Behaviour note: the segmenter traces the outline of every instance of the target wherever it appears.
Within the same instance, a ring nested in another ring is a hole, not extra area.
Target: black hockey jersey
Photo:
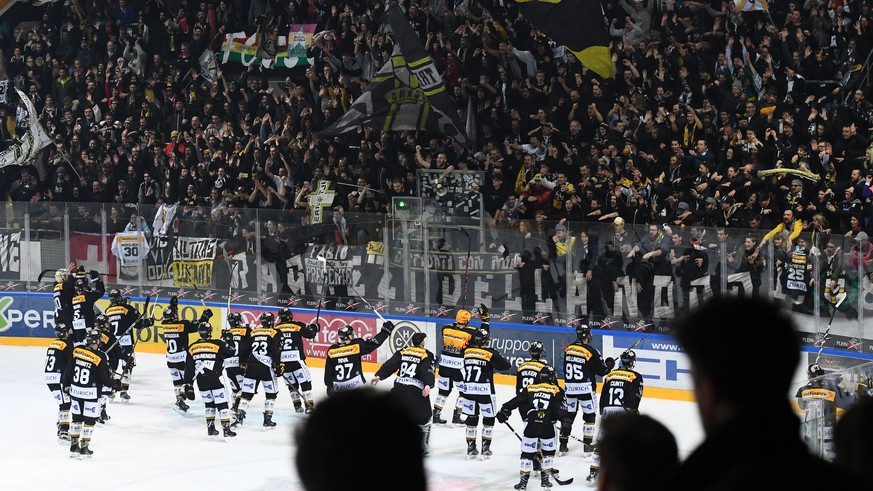
[[[566,398],[564,392],[558,385],[550,383],[537,383],[526,386],[524,390],[505,404],[502,409],[512,410],[519,407],[525,414],[525,419],[529,424],[552,425],[559,420],[567,411]]]
[[[467,347],[463,353],[463,370],[464,383],[463,392],[464,396],[489,395],[494,394],[494,384],[493,379],[494,371],[505,371],[511,369],[511,363],[500,352],[493,348],[475,347]]]
[[[105,289],[103,281],[98,279],[94,282],[95,286],[94,290],[84,292],[80,294],[74,294],[71,300],[72,312],[73,342],[78,343],[84,341],[86,333],[94,326],[95,313],[94,304],[105,294]]]
[[[252,330],[250,334],[250,350],[247,359],[247,364],[259,363],[271,369],[280,362],[281,350],[281,338],[277,330],[273,328],[260,327]]]
[[[65,340],[57,339],[51,342],[46,351],[45,372],[45,384],[60,384],[62,376],[71,359],[74,347],[72,343]]]
[[[72,327],[73,316],[72,305],[72,299],[75,294],[74,284],[70,275],[66,281],[55,284],[53,296],[54,298],[54,320],[56,325],[61,322]]]
[[[377,370],[375,375],[381,379],[387,378],[396,371],[397,373],[394,383],[394,390],[409,390],[421,392],[425,386],[434,387],[435,379],[435,359],[434,354],[423,348],[415,346],[408,346],[396,352]]]
[[[68,365],[62,378],[62,384],[70,387],[69,392],[70,396],[75,398],[96,401],[102,393],[104,387],[111,387],[113,383],[106,354],[98,350],[93,350],[85,346],[80,346],[73,350],[71,361]],[[96,418],[99,414],[87,415]]]
[[[219,388],[223,387],[220,377],[223,369],[225,359],[234,355],[234,351],[226,344],[222,340],[212,339],[200,339],[191,344],[188,351],[194,363],[195,375],[199,388],[203,390]]]
[[[302,362],[306,360],[303,338],[312,339],[316,336],[317,332],[309,326],[300,322],[293,321],[278,324],[275,328],[280,334],[281,340],[281,362]]]
[[[607,412],[611,408],[622,408],[627,411],[637,412],[641,401],[644,387],[644,383],[642,375],[634,370],[623,368],[617,368],[604,376],[599,405],[601,413]]]
[[[328,392],[338,391],[362,387],[366,382],[363,375],[362,364],[362,357],[377,349],[386,340],[390,333],[387,329],[381,329],[372,339],[354,338],[347,344],[343,345],[336,343],[327,350],[324,373],[324,382]]]
[[[166,355],[168,363],[181,363],[185,362],[187,355],[187,350],[190,344],[190,334],[198,332],[198,322],[182,320],[163,320],[161,327],[163,337],[167,347],[167,351]]]
[[[133,325],[140,317],[138,313],[134,307],[126,304],[119,304],[117,305],[112,305],[105,310],[104,314],[112,326],[113,332],[122,347],[131,347],[135,344],[134,339]]]

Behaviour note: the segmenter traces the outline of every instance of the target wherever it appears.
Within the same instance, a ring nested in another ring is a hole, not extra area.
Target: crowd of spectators
[[[335,138],[318,138],[313,134],[336,121],[390,56],[392,45],[384,22],[385,1],[292,1],[79,0],[66,7],[58,1],[38,8],[42,20],[8,27],[1,37],[9,79],[31,97],[53,142],[47,152],[48,178],[29,168],[4,168],[4,190],[13,200],[184,205],[187,214],[197,204],[225,214],[232,208],[279,209],[279,222],[305,224],[309,196],[319,179],[335,181],[335,209],[351,212],[389,212],[391,196],[415,194],[417,168],[479,169],[486,175],[480,187],[487,215],[498,228],[518,229],[520,221],[660,223],[769,230],[782,222],[784,210],[792,210],[804,232],[818,229],[852,238],[873,231],[873,158],[870,143],[873,109],[864,69],[873,41],[871,1],[770,1],[768,11],[736,12],[732,1],[612,0],[602,1],[617,73],[613,80],[599,77],[529,24],[512,2],[400,1],[412,25],[438,66],[462,122],[471,97],[475,111],[475,147],[465,147],[439,135],[360,129]],[[208,48],[220,53],[224,34],[263,25],[265,12],[274,25],[317,23],[309,68],[283,71],[233,64],[219,65],[218,81],[212,85],[201,72],[199,57]],[[7,145],[26,129],[26,113],[14,103],[0,107],[0,132]],[[355,234],[338,234],[338,240],[355,242]],[[764,178],[759,171],[785,169]]]

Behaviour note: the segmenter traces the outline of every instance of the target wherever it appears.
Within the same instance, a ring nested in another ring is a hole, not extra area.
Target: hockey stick
[[[834,318],[839,306],[844,302],[847,297],[847,293],[843,292],[837,295],[837,301],[834,305],[830,319],[826,329],[822,337],[821,342],[814,364],[818,364],[819,360],[825,344],[826,339],[831,329]]]
[[[574,479],[575,478],[571,478],[564,480],[557,477],[557,472],[554,468],[550,474],[551,478],[555,480],[559,485],[564,486],[568,485],[573,483]],[[519,441],[523,441],[522,437],[518,433],[506,420],[503,424],[507,426],[519,440]]]
[[[374,314],[378,317],[384,322],[388,322],[380,313],[365,297],[361,296],[357,290],[350,284],[346,284],[355,294],[357,296],[369,307],[373,310]],[[340,273],[335,266],[334,266],[326,261],[324,262],[338,273]]]
[[[319,324],[321,306],[324,302],[324,297],[326,297],[327,268],[328,264],[326,258],[322,255],[318,255],[316,259],[322,265],[323,271],[322,294],[323,298],[318,302],[316,318],[315,319],[315,324]]]
[[[502,423],[508,427],[518,439],[519,441],[523,441],[522,437],[518,434],[518,432],[507,422],[509,421],[505,421]]]
[[[469,269],[470,265],[471,247],[471,235],[467,229],[459,226],[459,230],[467,237],[468,247],[465,269],[465,273],[462,305],[462,309],[466,309],[467,293],[468,289]]]

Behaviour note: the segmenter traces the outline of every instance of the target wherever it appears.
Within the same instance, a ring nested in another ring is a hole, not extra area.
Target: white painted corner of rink
[[[239,436],[230,443],[208,441],[202,403],[198,397],[184,417],[170,408],[175,398],[163,355],[138,353],[130,393],[131,403],[110,402],[108,409],[111,420],[104,426],[95,427],[91,447],[95,454],[91,460],[81,461],[68,458],[68,446],[57,444],[56,429],[57,407],[42,379],[45,348],[0,346],[0,391],[11,399],[0,405],[0,421],[5,422],[4,442],[13,450],[5,453],[0,465],[0,490],[146,490],[165,489],[302,490],[293,461],[296,450],[293,430],[305,421],[293,413],[290,397],[285,387],[279,393],[274,419],[279,426],[269,432],[262,429],[263,394],[256,395],[250,406],[245,424],[237,430]],[[487,461],[466,461],[464,428],[432,428],[431,454],[427,459],[429,491],[470,490],[484,491],[511,489],[518,479],[520,443],[505,425],[496,425],[493,442],[494,457]],[[695,403],[644,398],[639,410],[663,422],[675,434],[683,458],[703,439]],[[571,439],[569,456],[555,458],[562,479],[576,478],[571,489],[584,489],[591,461],[581,457],[581,443]],[[316,399],[324,398],[321,368],[312,368]],[[498,385],[497,392],[498,404],[512,398],[514,387]],[[508,422],[517,430],[522,427],[516,411]],[[376,386],[388,390],[393,378]]]

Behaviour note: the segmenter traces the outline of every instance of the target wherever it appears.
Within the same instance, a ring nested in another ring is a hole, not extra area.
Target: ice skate
[[[591,487],[595,487],[597,484],[598,473],[598,469],[591,469],[589,475],[586,479],[586,483]]]
[[[479,454],[478,449],[477,451],[476,443],[473,441],[469,442],[468,441],[467,450],[467,459],[470,460],[475,459]]]
[[[264,420],[263,425],[265,430],[267,430],[275,428],[276,424],[276,423],[272,421],[272,413],[270,412],[264,412]]]
[[[236,437],[237,435],[231,428],[231,427],[230,423],[225,423],[222,425],[223,429],[223,436],[225,439],[225,441],[232,438]]]
[[[521,476],[519,483],[517,483],[514,487],[514,489],[519,490],[526,490],[528,482],[530,477],[528,474],[525,474]]]
[[[482,450],[481,454],[483,460],[488,460],[493,454],[493,453],[490,448],[490,441],[487,441],[482,443]]]
[[[129,403],[131,398],[127,392],[128,391],[121,391],[119,394],[120,402],[125,403]]]
[[[75,441],[71,443],[69,453],[70,458],[75,459],[79,459],[80,457],[78,441]]]
[[[209,423],[208,426],[208,437],[210,440],[214,440],[219,434],[219,433],[216,428],[214,423]]]
[[[173,406],[174,410],[175,410],[181,414],[185,415],[190,407],[183,401],[185,400],[183,395],[179,395],[176,400],[175,404]]]
[[[550,473],[548,470],[545,470],[541,471],[541,488],[548,489],[546,488],[550,488],[553,486],[550,480]]]
[[[568,444],[566,441],[561,441],[563,442],[560,442],[558,454],[560,456],[565,456],[569,453]]]
[[[432,424],[435,426],[446,426],[448,422],[440,417],[440,412],[438,411],[434,411],[432,419]]]
[[[86,460],[91,458],[94,452],[90,450],[89,445],[82,445],[79,449],[80,459]]]

